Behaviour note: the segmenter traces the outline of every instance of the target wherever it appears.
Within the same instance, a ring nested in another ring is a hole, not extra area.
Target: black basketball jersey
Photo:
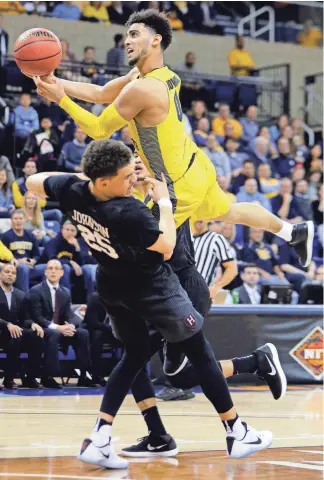
[[[96,200],[89,190],[89,182],[81,180],[75,175],[68,174],[48,177],[44,183],[45,194],[52,200],[59,201],[61,209],[76,227],[91,250],[99,265],[105,270],[106,274],[116,277],[138,277],[142,275],[152,274],[158,270],[163,261],[163,255],[157,252],[146,250],[156,242],[160,234],[159,225],[148,208],[143,203],[132,197],[117,197],[103,202]]]

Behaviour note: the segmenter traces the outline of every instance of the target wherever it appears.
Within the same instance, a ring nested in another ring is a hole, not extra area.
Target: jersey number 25
[[[78,225],[78,228],[81,234],[85,241],[89,246],[91,248],[99,252],[102,252],[115,259],[119,258],[117,253],[106,238],[103,237],[100,233],[91,231],[90,229],[82,225]]]

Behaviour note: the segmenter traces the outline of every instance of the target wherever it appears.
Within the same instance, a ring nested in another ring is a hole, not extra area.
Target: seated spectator
[[[70,142],[65,143],[62,148],[60,156],[58,160],[58,164],[63,166],[66,171],[73,172],[81,172],[81,160],[84,152],[87,146],[85,142],[87,136],[80,127],[76,127],[74,134],[74,140]]]
[[[316,225],[319,226],[323,224],[324,201],[324,189],[323,184],[322,184],[319,189],[318,199],[312,202],[312,206],[313,218]]]
[[[95,48],[92,46],[86,46],[84,49],[84,56],[81,62],[80,63],[82,64],[81,73],[83,76],[91,79],[97,77],[97,76],[100,72],[100,65],[95,59]]]
[[[75,240],[77,242],[74,244],[79,246],[81,252],[82,262],[82,268],[84,283],[85,288],[87,297],[88,299],[92,295],[96,288],[96,278],[97,262],[93,256],[87,244],[82,237]]]
[[[243,261],[242,254],[242,249],[243,249],[242,245],[236,242],[236,235],[237,231],[236,226],[235,224],[230,224],[225,222],[221,222],[220,225],[220,232],[224,237],[230,246],[232,250],[232,255],[235,260],[239,262]]]
[[[244,186],[240,188],[240,189],[236,197],[238,203],[246,202],[255,203],[259,204],[271,212],[272,208],[270,202],[266,196],[258,191],[258,184],[255,178],[250,178],[245,181]]]
[[[199,21],[199,31],[203,31],[204,33],[216,35],[223,35],[224,33],[222,27],[217,25],[216,17],[217,13],[215,6],[215,2],[211,1],[204,1],[202,2],[198,2],[198,7],[201,12],[201,24]]]
[[[229,185],[227,177],[223,176],[218,176],[217,174],[217,180],[220,187],[224,192],[228,198],[228,199],[230,202],[231,203],[236,203],[236,196],[232,193],[228,191]]]
[[[90,340],[91,361],[92,369],[92,382],[101,386],[105,386],[106,382],[102,370],[103,362],[101,356],[103,351],[103,347],[105,343],[115,346],[121,346],[120,342],[114,337],[109,323],[109,319],[97,293],[94,293],[89,299],[87,303],[87,307],[84,319],[81,325],[84,328],[89,332]]]
[[[261,297],[259,285],[260,276],[258,266],[252,263],[247,263],[243,268],[241,272],[241,277],[244,284],[232,291],[233,304],[248,304],[257,305],[261,303]]]
[[[235,136],[233,124],[229,122],[226,122],[224,125],[224,137],[222,137],[218,135],[216,135],[216,137],[220,144],[223,146],[225,145],[225,141],[229,138],[235,140],[237,140]]]
[[[304,24],[304,30],[300,33],[299,34],[297,38],[297,42],[301,45],[305,47],[313,48],[316,47],[320,47],[322,39],[323,38],[322,33],[318,28],[314,28],[312,20],[308,19]]]
[[[263,137],[267,139],[268,141],[268,146],[269,144],[267,155],[273,158],[277,157],[278,153],[278,151],[276,143],[272,140],[269,129],[268,127],[263,125],[262,127],[261,125],[258,135],[258,137]],[[253,150],[255,145],[255,140],[250,143],[249,148]]]
[[[61,388],[59,384],[52,378],[60,373],[59,359],[59,344],[66,353],[68,348],[71,344],[76,354],[77,366],[81,371],[77,386],[92,386],[92,382],[86,377],[86,372],[90,367],[90,355],[89,336],[88,331],[82,328],[75,326],[73,322],[74,316],[71,307],[71,298],[70,291],[60,284],[60,280],[63,274],[63,269],[61,263],[57,260],[51,260],[47,263],[45,273],[46,279],[41,283],[34,286],[30,291],[28,295],[28,305],[30,316],[39,326],[46,330],[45,341],[45,354],[44,358],[45,370],[53,374],[42,379],[43,386],[50,388]]]
[[[114,2],[110,2],[110,4],[107,8],[109,16],[110,21],[112,24],[125,25],[128,19],[132,12],[132,11],[127,4],[124,4],[127,2],[119,1],[112,1]]]
[[[308,182],[304,179],[302,179],[296,182],[294,195],[300,211],[302,216],[304,220],[313,220],[313,214],[312,203],[310,198],[308,194]]]
[[[58,129],[61,132],[63,132],[65,128],[67,120],[67,115],[64,110],[59,107],[56,103],[52,102],[45,97],[41,97],[40,103],[36,107],[40,121],[44,118],[50,118],[53,127]]]
[[[257,169],[258,168],[260,164],[269,164],[270,162],[268,155],[269,147],[269,142],[266,138],[262,136],[257,136],[254,142],[254,148],[252,154],[251,153],[250,158],[254,163]]]
[[[319,170],[315,170],[311,172],[308,178],[309,190],[309,194],[312,201],[313,201],[317,200],[318,196],[318,186],[322,183],[322,172]]]
[[[304,134],[305,134],[302,121],[299,117],[294,117],[291,122],[291,126],[293,130],[293,135],[297,135],[301,137],[304,142]]]
[[[109,24],[109,17],[107,9],[103,2],[99,1],[90,1],[89,3],[85,5],[82,11],[82,17],[81,19],[85,21],[96,22],[101,22],[107,24]]]
[[[208,113],[205,102],[198,100],[194,102],[193,103],[191,113],[188,117],[189,120],[193,130],[196,130],[198,127],[198,121],[202,118],[207,118],[209,119]]]
[[[246,153],[237,151],[239,147],[239,142],[234,139],[230,138],[226,138],[224,148],[225,146],[225,152],[229,158],[232,175],[233,177],[237,177],[241,173],[244,161],[247,160],[248,156]]]
[[[309,154],[309,150],[307,146],[305,144],[304,140],[302,136],[298,134],[294,134],[293,138],[292,139],[292,147],[293,153],[295,156],[296,162],[299,164],[303,164],[307,158]]]
[[[193,131],[193,136],[194,140],[198,147],[205,147],[207,143],[208,134],[210,133],[210,124],[208,119],[203,117],[198,121],[197,125],[197,129]]]
[[[278,147],[279,153],[277,157],[273,159],[273,170],[276,176],[280,178],[287,177],[291,177],[292,172],[296,165],[296,161],[294,157],[290,153],[290,147],[289,140],[285,138],[281,137],[278,142]]]
[[[12,212],[15,208],[13,200],[12,191],[8,184],[7,174],[5,169],[0,169],[0,218],[10,218]]]
[[[20,153],[24,145],[26,140],[30,133],[39,129],[39,120],[37,112],[31,105],[31,96],[25,93],[20,96],[19,104],[14,109],[15,134],[17,138],[17,152]]]
[[[11,215],[12,228],[3,234],[1,241],[12,253],[14,258],[12,262],[17,266],[17,274],[16,287],[25,292],[26,294],[29,290],[30,284],[30,280],[40,280],[43,276],[45,268],[45,265],[41,264],[37,264],[40,254],[37,239],[31,232],[24,230],[25,218],[24,212],[20,210],[16,210]]]
[[[262,193],[266,195],[266,197],[270,199],[277,195],[279,192],[280,185],[280,181],[272,176],[272,173],[270,167],[267,163],[261,163],[258,168],[258,176]]]
[[[193,101],[198,100],[202,100],[207,103],[209,99],[209,94],[207,90],[204,86],[202,81],[201,81],[199,72],[196,66],[196,57],[195,53],[191,52],[187,52],[185,59],[185,63],[177,69],[181,72],[180,73],[182,81],[180,95],[181,104],[185,109],[190,107]]]
[[[63,2],[58,2],[54,8],[52,12],[52,16],[58,18],[69,20],[79,20],[81,16],[81,12],[78,6],[73,3],[75,2],[71,1],[67,1]]]
[[[310,166],[310,171],[319,170],[323,173],[323,157],[321,145],[317,144],[312,147],[312,148],[310,152],[310,157],[308,162]]]
[[[6,171],[7,179],[8,186],[11,188],[13,183],[15,180],[15,178],[13,170],[10,162],[7,156],[1,155],[0,158],[0,170],[4,170]]]
[[[307,280],[313,280],[315,274],[316,266],[314,262],[312,261],[307,269],[303,269],[300,265],[298,258],[294,250],[287,245],[284,245],[279,239],[279,246],[278,253],[279,261],[281,269],[284,273],[286,278],[293,286],[295,291],[299,294],[301,289],[302,284]]]
[[[292,171],[292,175],[291,179],[293,183],[294,184],[295,184],[300,180],[306,179],[305,178],[306,172],[304,167],[299,165],[296,165],[296,168]]]
[[[14,380],[16,372],[19,372],[22,379],[22,386],[26,388],[39,388],[39,385],[35,378],[39,373],[39,368],[43,351],[43,339],[44,334],[43,330],[32,321],[28,319],[28,315],[26,304],[25,294],[13,286],[16,280],[16,267],[10,264],[2,266],[0,273],[0,345],[7,355],[4,371],[4,379],[3,386],[7,389],[13,389],[18,387]],[[28,353],[27,372],[26,377],[20,363],[20,355],[23,351]]]
[[[72,62],[76,61],[76,56],[74,52],[70,49],[70,46],[67,40],[63,39],[60,39],[61,46],[62,50],[62,62]],[[51,120],[53,120],[51,116]]]
[[[293,224],[302,222],[303,220],[302,213],[299,207],[299,205],[295,197],[292,195],[293,189],[292,181],[288,178],[283,178],[280,182],[279,194],[271,199],[272,212],[283,220]]]
[[[232,193],[236,195],[244,184],[245,182],[248,178],[256,178],[256,169],[254,164],[253,161],[252,161],[248,159],[243,162],[241,173],[236,177],[232,179],[232,184],[231,189]]]
[[[234,129],[234,134],[235,138],[241,138],[243,131],[241,124],[235,119],[230,117],[230,110],[228,104],[220,104],[219,109],[219,114],[213,119],[212,124],[212,129],[214,134],[225,137],[225,132],[224,127],[226,123],[231,123]]]
[[[246,112],[246,117],[240,118],[240,125],[241,123],[243,129],[242,140],[244,143],[249,144],[258,134],[259,130],[259,126],[256,120],[257,120],[258,110],[256,106],[252,105],[250,106],[249,106]]]
[[[23,4],[22,6],[22,2],[18,1],[1,1],[0,4],[0,11],[4,13],[12,14],[16,15],[17,14],[25,14],[25,9]]]
[[[196,19],[193,10],[197,10],[198,6],[199,5],[195,5],[191,3],[193,2],[181,1],[175,1],[173,2],[172,3],[172,8],[176,11],[177,15],[177,19],[178,18],[182,21],[185,30],[193,30],[194,28],[194,24]]]
[[[128,126],[126,126],[122,128],[120,132],[120,141],[121,141],[126,145],[133,151],[134,151],[134,146],[130,132],[130,130]]]
[[[60,145],[60,138],[55,128],[52,128],[52,121],[48,118],[44,117],[41,121],[41,128],[31,133],[28,137],[20,157],[25,159],[36,156],[38,164],[38,169],[41,171],[49,171],[56,170],[56,160]]]
[[[228,188],[231,178],[231,168],[230,161],[227,154],[223,150],[220,146],[215,137],[215,135],[211,134],[207,137],[206,147],[203,149],[208,156],[212,162],[214,166],[216,171],[217,177],[225,177],[227,185]]]
[[[50,230],[46,231],[44,223],[44,218],[41,209],[40,200],[33,192],[27,191],[24,197],[24,203],[22,209],[25,215],[25,219],[24,230],[31,232],[35,236],[38,241],[40,246],[43,246],[51,237],[55,237],[56,233]]]
[[[169,10],[167,12],[168,19],[171,26],[172,30],[179,32],[183,32],[183,23],[179,17],[178,19],[177,10],[177,9],[172,6],[171,6]]]
[[[114,36],[114,47],[108,50],[106,59],[106,63],[109,69],[113,70],[114,72],[119,73],[121,67],[123,67],[125,63],[124,42],[124,38],[123,34],[119,33]]]
[[[271,246],[263,241],[264,233],[263,231],[255,228],[250,228],[250,241],[243,249],[242,258],[247,262],[256,264],[259,270],[260,277],[260,282],[263,284],[286,284],[288,283]]]
[[[236,35],[236,47],[229,52],[228,58],[228,62],[230,69],[231,75],[242,76],[250,76],[255,69],[255,63],[249,51],[244,48],[244,37],[240,35]]]
[[[274,125],[272,125],[269,130],[272,140],[276,143],[279,139],[282,134],[282,131],[285,126],[289,124],[289,118],[287,114],[284,114],[279,117],[278,122]]]

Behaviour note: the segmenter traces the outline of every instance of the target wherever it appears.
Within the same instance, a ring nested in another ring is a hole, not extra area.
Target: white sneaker
[[[227,445],[227,456],[231,458],[241,458],[246,457],[254,453],[265,449],[271,446],[273,437],[272,431],[263,431],[259,432],[246,424],[244,421],[242,424],[246,430],[246,433],[242,440],[237,440],[232,434],[228,434],[226,439]]]
[[[111,469],[124,469],[128,468],[128,461],[118,456],[113,449],[113,447],[111,444],[111,439],[109,436],[109,440],[107,444],[99,447],[96,446],[90,438],[86,438],[83,442],[81,448],[80,453],[77,458],[83,462],[96,465],[104,468]]]

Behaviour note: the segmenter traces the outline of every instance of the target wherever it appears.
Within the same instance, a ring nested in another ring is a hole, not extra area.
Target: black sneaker
[[[285,374],[281,366],[277,350],[275,346],[271,343],[268,343],[263,346],[258,348],[254,353],[256,355],[258,366],[256,373],[258,377],[265,381],[268,385],[271,392],[275,400],[279,400],[285,395],[287,387],[287,382]]]
[[[191,389],[183,389],[183,395],[175,400],[189,400],[195,398],[196,395],[195,394]]]
[[[312,257],[313,246],[314,232],[314,223],[311,221],[301,223],[293,225],[292,240],[288,244],[295,249],[299,257],[300,264],[304,267],[308,267],[311,261]]]
[[[121,454],[131,457],[167,457],[176,456],[178,453],[178,449],[176,444],[173,438],[168,434],[159,436],[155,436],[151,434],[149,435],[138,439],[139,443],[130,447],[121,450]]]
[[[173,376],[177,374],[185,368],[188,363],[188,359],[185,354],[178,349],[178,347],[165,341],[163,349],[164,359],[163,370],[165,374],[169,376]]]
[[[160,400],[168,401],[179,400],[184,394],[183,390],[175,387],[168,387],[166,386],[160,391],[156,394],[156,398]]]

